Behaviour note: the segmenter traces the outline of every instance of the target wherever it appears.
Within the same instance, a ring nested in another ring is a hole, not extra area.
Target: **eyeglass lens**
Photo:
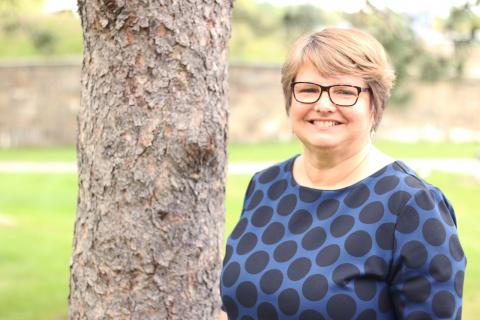
[[[329,92],[330,99],[334,104],[341,105],[352,105],[356,103],[358,96],[358,90],[354,87],[338,85],[330,87]],[[295,97],[299,102],[306,103],[312,103],[316,102],[319,98],[322,91],[320,86],[314,84],[302,83],[294,83],[294,93]]]

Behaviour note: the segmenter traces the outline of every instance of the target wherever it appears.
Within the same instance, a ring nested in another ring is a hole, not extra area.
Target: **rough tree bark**
[[[227,125],[227,42],[230,36],[230,23],[233,0],[78,0],[84,38],[84,56],[82,72],[82,92],[77,149],[79,177],[79,191],[71,267],[69,306],[69,319],[217,319],[220,305],[218,287],[223,239],[224,211],[224,182],[226,163]]]

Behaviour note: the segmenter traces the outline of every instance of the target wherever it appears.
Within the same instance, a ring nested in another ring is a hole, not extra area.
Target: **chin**
[[[326,140],[320,139],[298,139],[301,141],[303,145],[309,148],[322,149],[326,149],[324,150],[337,148],[342,144],[336,139],[331,139],[331,137],[328,139],[324,139]]]

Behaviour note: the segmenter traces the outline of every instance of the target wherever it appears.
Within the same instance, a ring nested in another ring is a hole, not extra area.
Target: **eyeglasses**
[[[317,102],[320,98],[323,91],[327,91],[330,101],[335,105],[348,107],[355,105],[358,100],[360,93],[363,92],[370,91],[371,89],[357,86],[347,85],[341,85],[323,86],[315,83],[307,82],[292,82],[291,85],[292,90],[295,100],[301,103],[308,104]]]

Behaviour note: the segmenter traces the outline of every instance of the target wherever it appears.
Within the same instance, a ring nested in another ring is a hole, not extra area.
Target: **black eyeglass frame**
[[[327,92],[330,101],[334,104],[338,106],[347,107],[351,107],[355,105],[358,101],[361,92],[367,92],[371,91],[371,88],[367,87],[368,88],[358,86],[338,84],[329,86],[323,86],[319,84],[311,82],[306,82],[301,81],[297,82],[292,82],[290,85],[292,93],[292,94],[297,102],[305,104],[311,104],[315,103],[319,101],[324,90]],[[333,101],[330,95],[330,88],[335,87],[339,87],[337,86],[357,88],[357,96],[355,101],[351,104],[346,105],[342,104],[338,104]],[[315,101],[309,102],[305,102],[299,101],[295,95],[294,85],[298,83],[317,85],[321,90],[319,95],[317,99]]]

